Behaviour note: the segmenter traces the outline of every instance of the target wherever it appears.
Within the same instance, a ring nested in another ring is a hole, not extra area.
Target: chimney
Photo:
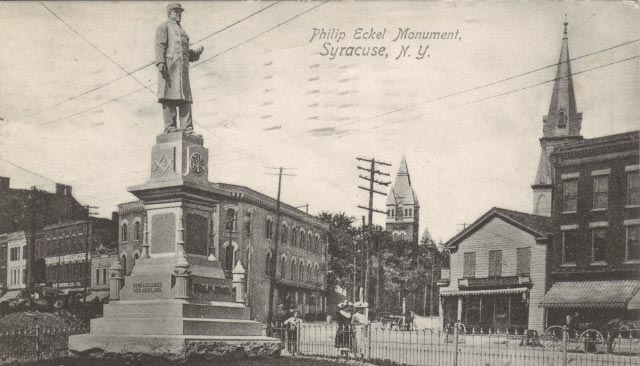
[[[119,215],[117,211],[112,211],[111,218],[111,220],[116,226],[117,227],[119,223]]]
[[[56,194],[58,195],[67,196],[71,196],[72,192],[72,188],[71,186],[62,184],[56,183]]]
[[[10,178],[8,177],[0,177],[0,191],[8,191],[10,187]]]

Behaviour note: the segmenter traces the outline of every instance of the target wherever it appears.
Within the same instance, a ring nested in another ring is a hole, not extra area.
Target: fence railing
[[[4,331],[0,330],[0,365],[6,365],[39,361],[63,358],[68,356],[68,339],[70,335],[88,333],[88,327],[82,326],[63,328],[44,328],[36,325],[35,327],[9,331]]]
[[[383,329],[380,324],[347,326],[343,328],[327,324],[302,324],[296,327],[274,326],[268,329],[271,336],[281,339],[284,343],[283,354],[292,354],[352,358],[366,361],[387,360],[408,365],[460,366],[513,365],[536,366],[600,366],[611,365],[640,366],[640,341],[633,332],[619,332],[601,337],[587,334],[581,337],[572,335],[570,329],[561,327],[561,333],[542,334],[526,330],[498,331],[479,329],[464,329],[461,325],[451,327],[446,331],[426,329],[417,330]]]

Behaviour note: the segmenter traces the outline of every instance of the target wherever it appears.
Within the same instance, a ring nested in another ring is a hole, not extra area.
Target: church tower
[[[564,26],[564,32],[557,69],[548,114],[543,117],[543,136],[540,140],[541,152],[536,177],[532,186],[533,192],[533,214],[551,217],[551,211],[553,184],[553,178],[552,165],[550,159],[555,146],[571,141],[583,139],[580,134],[582,118],[582,113],[577,112],[571,69],[568,43],[567,28],[568,23],[565,19]]]
[[[387,210],[386,231],[390,232],[394,240],[405,240],[417,244],[419,237],[419,203],[416,195],[411,185],[410,175],[407,165],[405,156],[403,155],[396,177],[387,197],[386,206]]]

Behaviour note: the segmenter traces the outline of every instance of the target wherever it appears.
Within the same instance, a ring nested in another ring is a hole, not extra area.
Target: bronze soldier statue
[[[192,98],[189,79],[189,62],[197,61],[204,50],[202,46],[195,49],[189,49],[189,37],[180,25],[181,15],[184,10],[179,3],[172,3],[167,6],[168,20],[157,27],[155,50],[157,67],[159,72],[158,93],[158,100],[162,105],[165,128],[164,133],[177,132],[177,117],[179,109],[181,129],[187,132],[193,132],[192,115],[191,110]]]

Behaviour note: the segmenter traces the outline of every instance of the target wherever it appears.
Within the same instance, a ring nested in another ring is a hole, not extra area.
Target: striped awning
[[[529,288],[523,287],[517,288],[509,288],[497,289],[475,290],[454,290],[450,291],[440,290],[440,296],[476,296],[489,295],[512,294],[518,294],[527,292]]]
[[[616,281],[575,281],[559,282],[555,283],[542,300],[539,305],[540,307],[555,308],[610,308],[625,309],[631,300],[640,290],[640,280],[618,280]]]

